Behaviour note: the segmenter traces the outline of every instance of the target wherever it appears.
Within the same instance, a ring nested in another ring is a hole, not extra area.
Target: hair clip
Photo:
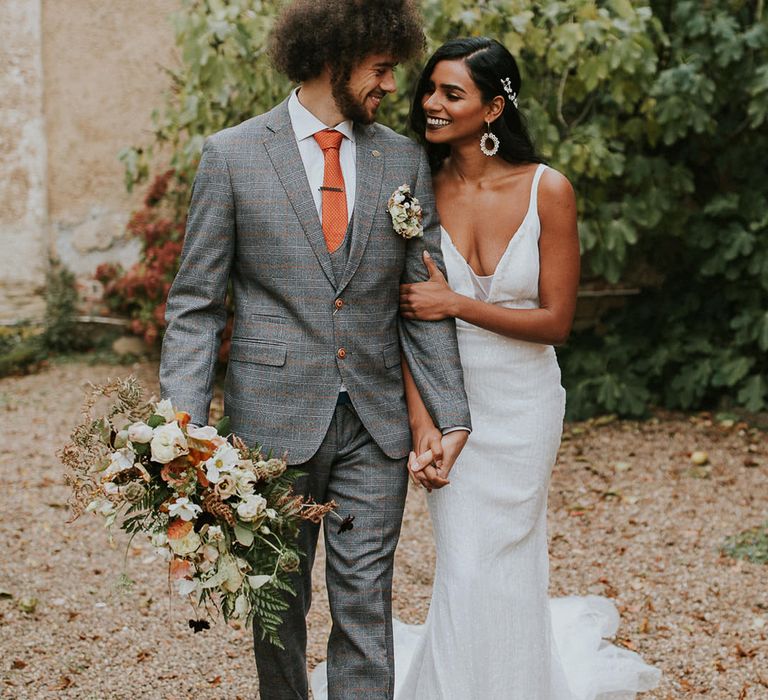
[[[513,104],[516,109],[518,106],[518,97],[516,92],[512,89],[510,77],[506,77],[501,79],[502,86],[512,104]]]

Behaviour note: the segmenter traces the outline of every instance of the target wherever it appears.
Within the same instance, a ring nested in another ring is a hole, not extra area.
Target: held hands
[[[450,308],[454,293],[450,288],[446,279],[426,250],[422,256],[430,278],[424,282],[400,285],[400,311],[403,318],[431,321],[441,320],[454,315]]]
[[[415,439],[414,443],[419,453],[418,458],[415,451],[410,453],[408,463],[409,473],[414,483],[424,486],[429,491],[441,488],[449,484],[448,476],[457,458],[467,441],[469,434],[466,430],[456,430],[441,436],[439,431],[434,426],[424,438]],[[421,450],[425,446],[429,447],[425,450]]]

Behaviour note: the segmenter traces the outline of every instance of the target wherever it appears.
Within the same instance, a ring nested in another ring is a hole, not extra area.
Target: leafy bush
[[[642,416],[650,403],[690,409],[725,400],[755,410],[768,408],[768,200],[763,183],[763,154],[768,151],[768,28],[761,3],[745,0],[675,1],[491,0],[423,0],[430,49],[454,36],[483,34],[499,38],[518,57],[524,78],[520,104],[542,153],[552,165],[568,175],[580,196],[580,230],[587,285],[633,285],[643,292],[589,331],[577,333],[560,353],[572,418],[603,412]],[[155,251],[166,242],[180,245],[186,199],[204,136],[271,108],[286,96],[291,86],[271,68],[263,48],[279,2],[248,0],[184,0],[184,9],[175,18],[176,38],[183,60],[163,110],[155,113],[155,146],[170,148],[171,184],[150,208],[167,207],[169,221],[152,234],[154,244],[145,246],[143,260],[127,276],[105,275],[114,307],[133,316],[137,331],[153,342],[161,332],[161,308],[175,266]],[[384,101],[382,120],[403,132],[417,66],[401,69],[399,94]],[[147,178],[153,147],[125,149],[126,181],[130,188]],[[144,223],[137,234],[147,237]]]
[[[46,290],[45,294],[46,310],[42,326],[23,322],[13,326],[0,328],[0,377],[29,371],[51,356],[90,349],[92,345],[91,337],[83,333],[78,325],[77,316],[78,298],[75,275],[69,270],[53,259],[46,276]]]

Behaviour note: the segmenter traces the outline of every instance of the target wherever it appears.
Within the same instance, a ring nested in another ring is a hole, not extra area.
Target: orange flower
[[[169,568],[170,577],[173,581],[190,577],[192,568],[190,562],[186,560],[178,558],[175,558],[170,561]]]
[[[188,413],[183,411],[179,411],[175,413],[175,419],[179,425],[182,429],[186,427],[191,419],[191,415]]]
[[[184,484],[187,478],[181,476],[190,466],[188,455],[183,455],[168,463],[163,467],[160,473],[162,479],[166,482],[174,486],[178,486]]]
[[[185,521],[180,518],[176,518],[169,523],[167,531],[167,535],[168,539],[182,539],[195,527],[191,521]]]

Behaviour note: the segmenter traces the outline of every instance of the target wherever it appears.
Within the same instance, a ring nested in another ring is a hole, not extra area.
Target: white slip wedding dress
[[[428,494],[437,554],[434,587],[426,624],[412,627],[395,620],[395,700],[628,700],[658,684],[660,672],[644,663],[637,654],[604,641],[618,631],[619,615],[611,601],[597,596],[548,599],[548,556],[546,522],[547,491],[561,436],[565,396],[553,347],[511,339],[456,319],[458,342],[474,430],[450,474],[451,485]],[[491,277],[476,276],[443,229],[442,246],[450,286],[457,292],[509,308],[538,307],[539,249],[538,182],[546,167],[540,164],[535,171],[527,213]],[[315,700],[326,700],[324,663],[313,672],[312,687]]]

